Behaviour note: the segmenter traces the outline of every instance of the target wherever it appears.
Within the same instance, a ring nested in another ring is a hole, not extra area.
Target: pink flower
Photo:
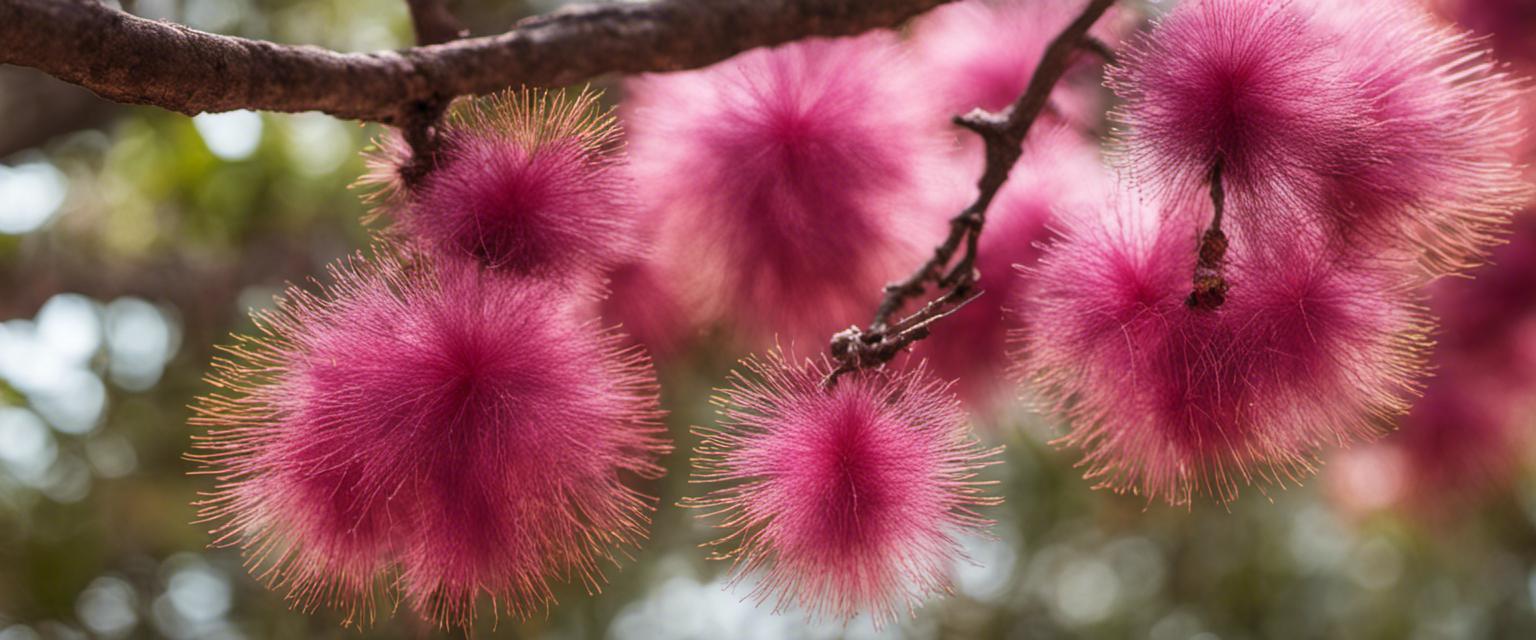
[[[1479,263],[1498,237],[1511,212],[1529,201],[1533,189],[1523,181],[1511,157],[1520,136],[1518,84],[1499,67],[1479,42],[1437,22],[1421,7],[1389,0],[1349,3],[1314,0],[1317,23],[1336,43],[1345,75],[1367,102],[1372,127],[1364,148],[1370,151],[1369,158],[1328,181],[1325,206],[1344,246],[1376,252],[1383,248],[1404,246],[1434,274],[1463,269]]]
[[[932,82],[930,90],[936,92],[946,110],[958,114],[978,108],[996,112],[1013,103],[1024,91],[1049,42],[1076,17],[1083,3],[1069,0],[1009,0],[995,3],[970,0],[934,9],[914,22],[911,44]],[[1090,82],[1064,81],[1052,94],[1052,111],[1064,121],[1077,126],[1096,126],[1104,114],[1096,72]],[[1091,34],[1112,45],[1118,40],[1115,11],[1097,23]]]
[[[819,349],[834,331],[866,321],[885,283],[902,275],[936,242],[943,225],[936,216],[960,206],[946,207],[958,191],[940,166],[946,149],[939,141],[949,116],[923,99],[932,92],[913,76],[888,32],[851,39],[807,41],[741,55],[701,71],[651,76],[630,82],[625,118],[633,162],[646,204],[663,212],[658,242],[659,260],[697,324],[723,322],[749,343],[766,345],[779,338]]]
[[[1432,358],[1435,372],[1412,411],[1399,422],[1399,429],[1382,440],[1378,448],[1404,461],[1399,502],[1418,515],[1440,516],[1457,514],[1514,481],[1530,440],[1530,410],[1536,407],[1536,250],[1536,215],[1519,216],[1510,243],[1497,248],[1488,263],[1467,274],[1472,278],[1446,278],[1433,283],[1430,307],[1444,320]]]
[[[1130,128],[1124,140],[1124,163],[1134,176],[1173,194],[1201,187],[1218,161],[1234,206],[1230,216],[1240,235],[1271,227],[1283,229],[1315,215],[1320,201],[1318,178],[1353,169],[1365,161],[1361,140],[1370,123],[1363,115],[1368,104],[1344,74],[1332,43],[1309,19],[1306,11],[1290,3],[1247,0],[1195,0],[1181,4],[1121,53],[1119,65],[1108,70],[1109,85],[1127,102],[1114,116]],[[1281,220],[1265,219],[1259,212],[1280,213]]]
[[[373,619],[374,589],[385,577],[421,615],[441,625],[471,625],[478,596],[489,596],[514,615],[525,616],[551,603],[550,579],[579,579],[592,590],[603,579],[601,565],[644,537],[654,500],[625,485],[622,477],[659,477],[658,457],[669,449],[660,425],[654,373],[643,355],[616,346],[622,338],[576,317],[555,284],[499,275],[474,265],[413,256],[400,259],[381,246],[379,258],[333,267],[333,284],[316,293],[291,288],[275,311],[256,315],[260,334],[238,337],[209,379],[219,390],[200,399],[193,422],[210,430],[195,440],[193,458],[219,485],[198,506],[219,544],[241,544],[255,573],[305,610],[329,603],[347,610],[349,623]]]
[[[1518,129],[1515,84],[1466,36],[1434,24],[1423,10],[1394,1],[1269,3],[1249,0],[1200,0],[1179,6],[1124,56],[1124,65],[1109,72],[1111,84],[1128,102],[1118,116],[1131,128],[1126,140],[1126,163],[1139,177],[1175,194],[1199,187],[1219,161],[1231,200],[1230,215],[1239,235],[1282,237],[1298,226],[1314,227],[1333,239],[1329,252],[1420,264],[1432,276],[1474,265],[1496,238],[1499,224],[1530,195],[1511,159]]]
[[[1031,305],[1032,277],[1019,275],[1018,268],[1034,266],[1045,245],[1057,238],[1056,229],[1063,225],[1058,216],[1089,209],[1111,188],[1095,146],[1085,142],[1067,128],[1042,128],[1031,135],[1022,157],[987,212],[986,228],[980,239],[977,265],[982,295],[945,320],[929,337],[915,344],[914,352],[927,361],[938,377],[957,381],[961,396],[979,409],[991,404],[1007,384],[1004,372],[1011,362],[1007,353],[1007,334],[1019,328],[1016,310]]]
[[[707,496],[688,502],[718,517],[726,534],[712,544],[725,548],[717,557],[734,560],[735,579],[757,578],[753,595],[760,600],[774,599],[777,610],[795,604],[814,616],[827,615],[844,619],[868,612],[879,625],[916,606],[926,595],[951,589],[947,570],[962,553],[956,534],[982,532],[990,523],[973,510],[999,501],[983,496],[977,470],[992,463],[997,450],[982,450],[969,431],[964,413],[947,388],[920,369],[902,372],[865,371],[843,376],[830,391],[821,384],[831,365],[809,361],[794,366],[775,351],[764,360],[746,359],[747,374],[736,373],[733,386],[722,391],[722,424],[714,429],[698,429],[704,440],[697,451],[695,480],[716,486]]]
[[[1225,305],[1211,312],[1187,306],[1193,273],[1197,226],[1182,205],[1164,214],[1164,207],[1126,196],[1098,221],[1074,224],[1034,269],[1034,303],[1024,310],[1019,356],[1021,377],[1037,386],[1049,411],[1070,421],[1073,429],[1062,441],[1083,448],[1087,475],[1105,487],[1185,505],[1197,494],[1209,494],[1221,502],[1236,499],[1241,485],[1283,483],[1311,471],[1319,448],[1374,437],[1381,419],[1405,412],[1420,370],[1426,322],[1392,271],[1334,258],[1297,238],[1295,246],[1252,248],[1238,237],[1228,255],[1227,277],[1234,285]]]
[[[618,266],[607,273],[609,294],[600,304],[600,313],[605,322],[618,325],[637,343],[643,345],[653,358],[663,363],[680,353],[694,337],[695,331],[672,286],[653,262],[635,261]]]
[[[1409,415],[1400,422],[1398,431],[1385,438],[1382,444],[1400,451],[1406,464],[1405,497],[1410,506],[1424,514],[1455,513],[1499,489],[1508,487],[1520,470],[1528,443],[1529,411],[1536,403],[1531,401],[1529,385],[1514,388],[1476,361],[1455,361],[1442,356],[1436,358],[1436,375]]]
[[[1536,32],[1536,5],[1526,0],[1434,0],[1431,4],[1437,7],[1440,13],[1478,34],[1489,36],[1494,49],[1502,58],[1527,64],[1536,64],[1536,39],[1529,37]]]
[[[598,110],[598,94],[587,91],[570,100],[562,94],[526,90],[520,93],[504,93],[458,109],[440,131],[441,146],[432,169],[407,191],[397,176],[410,158],[408,149],[398,137],[384,139],[370,163],[374,171],[361,182],[378,186],[383,211],[400,217],[406,235],[434,251],[468,258],[505,272],[546,277],[587,276],[638,254],[640,247],[633,232],[636,215],[634,187],[621,167],[614,118]]]

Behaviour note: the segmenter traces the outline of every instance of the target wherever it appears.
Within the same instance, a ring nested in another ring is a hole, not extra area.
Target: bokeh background
[[[326,264],[366,245],[358,194],[347,186],[363,171],[357,153],[379,129],[314,114],[229,113],[188,118],[154,109],[118,106],[29,70],[0,66],[0,640],[47,638],[197,638],[418,637],[438,634],[402,610],[361,631],[340,628],[337,614],[296,612],[246,574],[237,550],[212,549],[189,504],[208,482],[187,476],[188,409],[219,343],[230,333],[251,329],[247,310],[268,307],[282,286],[320,274]],[[966,541],[973,562],[957,566],[958,593],[929,603],[911,621],[876,631],[865,619],[843,625],[808,623],[795,611],[779,615],[726,589],[723,563],[707,563],[698,547],[711,532],[675,503],[687,494],[688,426],[714,419],[707,396],[739,354],[705,340],[661,368],[676,450],[667,460],[670,474],[647,489],[661,498],[651,539],[598,596],[567,586],[549,616],[526,622],[483,620],[482,637],[643,638],[951,637],[1221,639],[1266,638],[1536,638],[1536,475],[1527,452],[1536,394],[1522,379],[1536,364],[1536,226],[1526,214],[1513,244],[1476,279],[1439,284],[1434,300],[1447,319],[1433,404],[1383,443],[1329,456],[1317,478],[1267,495],[1252,491],[1229,507],[1203,502],[1181,510],[1092,489],[1072,466],[1075,454],[1048,446],[1057,428],[1013,405],[977,418],[983,440],[1007,445],[1005,463],[988,470],[1007,502],[994,510],[996,539]],[[215,32],[356,51],[409,46],[412,37],[403,1],[390,0],[124,0],[126,10]],[[1490,42],[1521,69],[1536,67],[1536,1],[1504,0],[1505,18],[1447,3],[1445,15],[1494,34]],[[464,0],[450,6],[478,34],[498,32],[523,15],[552,10],[559,1]]]

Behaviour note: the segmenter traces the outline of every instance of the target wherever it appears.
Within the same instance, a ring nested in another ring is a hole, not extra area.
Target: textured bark
[[[317,110],[343,118],[401,124],[422,104],[433,104],[455,96],[487,94],[510,86],[562,86],[605,74],[676,70],[705,66],[745,50],[813,36],[840,36],[893,25],[950,0],[660,0],[576,6],[525,20],[504,34],[377,53],[341,53],[310,46],[292,46],[206,33],[170,23],[147,20],[85,0],[0,0],[0,62],[33,67],[119,102],[153,105],[186,114],[244,109],[290,112]]]

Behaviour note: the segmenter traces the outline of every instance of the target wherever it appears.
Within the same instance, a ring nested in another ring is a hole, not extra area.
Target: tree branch
[[[1075,54],[1083,48],[1088,31],[1116,0],[1091,0],[1079,16],[1050,43],[1036,68],[1024,93],[1007,109],[996,114],[979,109],[954,119],[956,124],[977,133],[984,142],[986,158],[975,201],[950,220],[949,236],[935,250],[933,256],[906,279],[886,285],[883,298],[867,331],[856,326],[833,335],[829,349],[838,365],[823,382],[830,388],[841,374],[886,363],[914,342],[927,337],[931,323],[949,315],[981,293],[975,290],[978,276],[975,267],[979,239],[988,208],[1022,154],[1022,145],[1031,127],[1045,109],[1052,90],[1066,72]],[[930,281],[944,292],[915,312],[892,325],[892,317],[912,299],[924,293]],[[965,252],[953,267],[948,266],[963,246]]]
[[[468,32],[450,12],[442,0],[407,0],[407,3],[418,45],[430,45],[452,41],[467,36]]]
[[[342,118],[404,124],[424,105],[463,95],[483,95],[511,86],[563,86],[604,74],[667,71],[705,66],[745,50],[815,36],[842,36],[894,25],[950,0],[657,0],[576,6],[522,21],[507,33],[387,52],[340,53],[312,46],[292,46],[206,33],[173,24],[142,19],[88,0],[0,0],[0,62],[32,67],[87,88],[113,101],[157,106],[185,114],[245,109],[290,112],[317,110]]]
[[[439,145],[438,129],[442,116],[452,100],[452,96],[440,96],[430,100],[419,101],[413,104],[400,125],[405,139],[413,151],[409,164],[401,168],[400,173],[406,185],[414,186],[435,167]],[[451,41],[466,36],[467,32],[447,8],[444,0],[406,0],[418,45],[432,45]]]

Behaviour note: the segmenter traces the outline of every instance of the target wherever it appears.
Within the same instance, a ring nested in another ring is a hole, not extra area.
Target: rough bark
[[[185,114],[246,109],[288,112],[317,110],[342,118],[401,124],[417,108],[459,95],[481,95],[512,86],[562,86],[605,74],[677,70],[705,66],[745,50],[813,36],[841,36],[894,25],[950,0],[669,0],[583,5],[524,20],[504,34],[374,53],[340,53],[312,46],[292,46],[207,33],[174,24],[143,19],[93,2],[78,0],[0,0],[0,62],[37,68],[114,101],[157,106]]]

